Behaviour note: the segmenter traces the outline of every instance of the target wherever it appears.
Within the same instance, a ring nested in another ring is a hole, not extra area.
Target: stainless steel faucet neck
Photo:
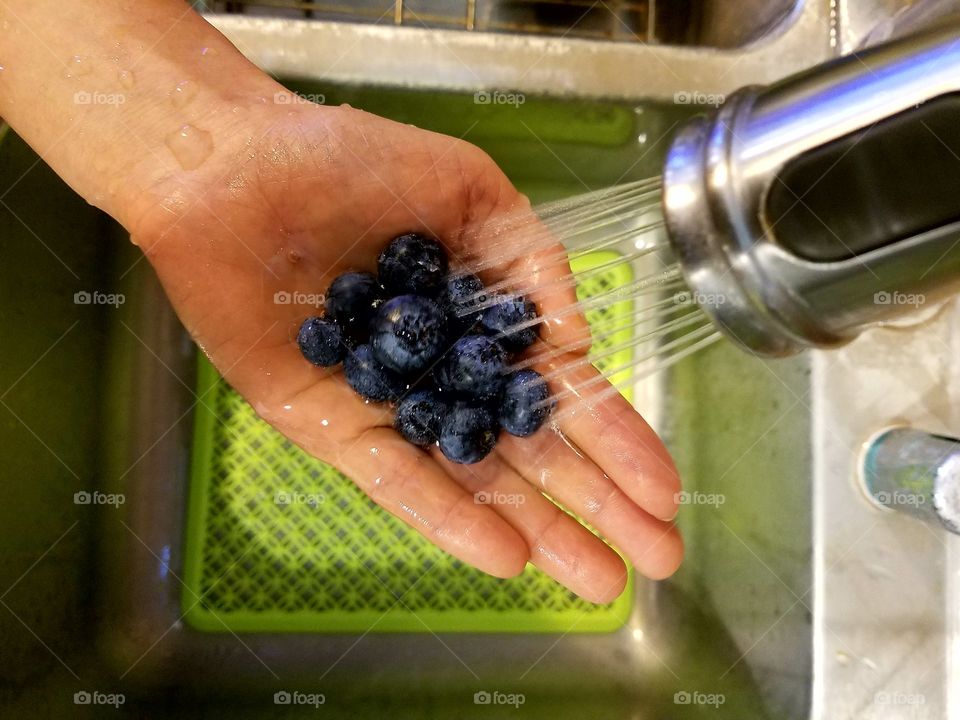
[[[745,349],[765,355],[783,355],[847,342],[872,323],[909,311],[952,291],[960,279],[960,216],[960,196],[945,186],[960,187],[960,50],[955,27],[912,37],[826,64],[766,88],[747,87],[732,96],[714,115],[692,119],[675,138],[668,154],[664,174],[664,212],[670,236],[694,296],[722,329]]]

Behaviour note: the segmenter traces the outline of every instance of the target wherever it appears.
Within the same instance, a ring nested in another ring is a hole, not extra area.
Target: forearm
[[[175,0],[146,0],[122,5],[116,0],[73,0],[69,2],[0,0],[0,114],[79,194],[130,227],[139,209],[150,202],[154,189],[177,173],[199,173],[211,154],[234,152],[239,140],[231,130],[241,127],[244,111],[255,102],[271,102],[278,85],[248,62],[228,41],[183,2]]]

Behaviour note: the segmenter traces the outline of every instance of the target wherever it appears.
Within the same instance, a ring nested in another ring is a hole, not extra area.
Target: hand
[[[529,439],[503,438],[492,455],[475,466],[457,466],[405,443],[392,429],[389,407],[364,404],[346,385],[341,373],[311,367],[299,354],[293,337],[309,307],[274,303],[276,291],[319,293],[344,269],[372,269],[379,249],[396,234],[417,230],[439,238],[455,260],[477,261],[499,251],[488,231],[498,218],[528,211],[525,201],[484,153],[463,142],[393,123],[356,110],[274,102],[282,88],[252,65],[197,14],[173,0],[146,0],[133,6],[122,0],[37,1],[0,6],[5,31],[0,113],[78,193],[122,222],[153,263],[182,321],[224,376],[264,418],[304,449],[341,469],[378,503],[450,553],[494,575],[514,576],[530,561],[583,597],[602,603],[616,597],[625,585],[625,564],[615,552],[541,494],[541,490],[597,529],[644,574],[658,579],[676,570],[683,545],[670,521],[676,510],[677,474],[661,442],[620,396],[593,403],[589,412],[563,415],[562,431],[579,452],[545,428]],[[545,290],[564,267],[538,272],[535,256],[522,258],[502,271],[541,286],[533,296],[542,315],[573,302],[572,293]],[[550,323],[542,341],[561,348],[583,340],[582,322]],[[525,498],[514,506],[475,504],[473,493],[481,489]],[[594,373],[585,365],[553,385],[578,387]],[[122,103],[77,103],[78,92],[124,98]],[[587,400],[601,390],[599,383],[584,391]],[[69,48],[71,57],[58,56],[57,48]]]
[[[364,403],[347,385],[340,370],[315,368],[302,358],[294,341],[298,326],[315,308],[274,302],[275,292],[321,293],[343,270],[375,270],[376,256],[388,239],[411,230],[439,238],[455,261],[474,263],[493,252],[494,237],[484,231],[499,218],[528,212],[527,203],[486,155],[469,144],[346,108],[275,104],[271,102],[250,107],[226,144],[197,170],[169,175],[152,193],[160,200],[137,213],[132,236],[153,264],[182,321],[222,374],[268,422],[305,450],[342,470],[372,499],[446,551],[491,574],[506,577],[520,573],[528,560],[587,600],[607,602],[621,593],[626,577],[623,561],[612,549],[542,495],[543,491],[597,529],[643,573],[657,579],[673,573],[683,553],[680,537],[669,521],[676,512],[677,473],[666,451],[649,427],[622,397],[601,401],[591,411],[562,417],[562,432],[580,451],[546,428],[524,440],[504,434],[492,455],[474,466],[460,466],[408,444],[393,430],[390,406]],[[517,259],[506,271],[545,286],[570,269],[565,265],[535,272],[536,256]],[[542,341],[558,347],[582,337],[583,325],[568,317],[548,324]],[[571,290],[534,293],[541,315],[574,301]],[[524,497],[523,503],[484,505],[473,500],[477,491]],[[594,369],[582,367],[553,383],[555,392],[595,376]],[[551,359],[554,367],[570,361],[571,355]],[[592,385],[587,396],[603,390]],[[561,400],[561,409],[577,399]]]

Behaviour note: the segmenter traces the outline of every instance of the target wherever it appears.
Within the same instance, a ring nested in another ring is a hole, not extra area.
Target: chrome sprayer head
[[[753,353],[785,356],[808,348],[839,345],[854,338],[866,327],[942,297],[960,287],[960,31],[954,26],[907,38],[830,62],[766,88],[750,87],[738,91],[714,115],[692,119],[673,141],[665,165],[663,207],[670,238],[693,295],[729,337]]]

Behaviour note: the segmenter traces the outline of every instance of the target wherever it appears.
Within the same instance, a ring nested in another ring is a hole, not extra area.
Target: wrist
[[[105,210],[129,228],[138,209],[148,202],[151,192],[177,179],[202,185],[208,160],[236,150],[238,129],[246,112],[263,98],[269,103],[281,87],[246,60],[223,36],[185,5],[167,0],[145,0],[126,9],[113,0],[78,0],[65,4],[44,0],[0,8],[5,34],[0,76],[0,114],[84,199]]]

